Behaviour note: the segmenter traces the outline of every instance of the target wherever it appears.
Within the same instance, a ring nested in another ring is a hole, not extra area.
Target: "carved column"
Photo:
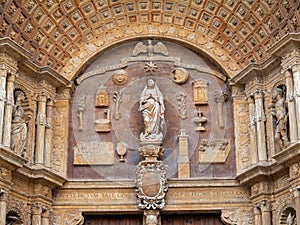
[[[263,92],[260,90],[256,90],[254,94],[255,110],[256,125],[257,133],[257,141],[258,159],[259,161],[263,161],[267,160],[266,144],[265,129],[265,117],[263,99]]]
[[[7,80],[6,95],[7,93],[6,97],[5,116],[4,121],[3,140],[3,145],[9,147],[10,147],[11,143],[11,132],[12,116],[14,100],[14,87],[15,75],[11,73]]]
[[[0,68],[0,143],[2,143],[3,132],[4,120],[4,111],[6,96],[6,86],[7,70],[4,68]]]
[[[36,131],[36,146],[35,159],[37,164],[44,164],[44,160],[45,134],[45,128],[47,123],[46,120],[46,96],[43,94],[42,94],[38,96],[38,111],[36,121],[37,126]]]
[[[254,100],[253,96],[249,96],[251,97],[248,97],[249,109],[249,114],[250,123],[249,125],[250,135],[251,159],[251,164],[256,164],[258,161],[257,143],[256,123],[255,118],[255,109]]]
[[[182,130],[178,138],[179,138],[179,148],[178,167],[178,178],[189,178],[190,176],[190,165],[188,151],[189,136]]]
[[[293,194],[295,203],[296,215],[296,219],[297,223],[295,224],[300,224],[300,185],[296,186],[296,187],[291,189],[291,191]]]
[[[42,205],[40,203],[36,203],[32,206],[31,210],[32,214],[32,223],[30,224],[35,225],[41,225],[42,221],[42,216],[41,218],[42,212]]]
[[[41,223],[42,221],[41,225],[47,225],[51,224],[49,222],[49,218],[50,212],[48,208],[46,207],[44,207],[42,208]]]
[[[53,131],[52,123],[53,107],[53,100],[48,100],[46,108],[47,113],[46,114],[47,118],[46,121],[47,123],[45,133],[45,165],[46,167],[50,167],[51,165],[52,145]]]
[[[271,225],[271,206],[270,202],[264,200],[264,202],[263,200],[261,204],[262,220],[262,224],[265,225]]]
[[[294,92],[293,88],[294,86],[293,81],[292,74],[290,70],[286,70],[285,72],[286,86],[286,95],[288,108],[289,122],[289,126],[290,140],[292,143],[297,141],[298,137],[297,126],[296,120],[297,121],[296,115],[296,111],[294,97]]]
[[[0,189],[0,225],[6,225],[6,216],[7,208],[8,192],[6,190],[2,189]]]
[[[226,101],[228,96],[223,92],[219,93],[216,92],[215,95],[215,100],[217,103],[218,120],[219,126],[220,128],[224,128],[225,127],[224,114],[223,105],[225,101]]]
[[[254,218],[255,224],[253,225],[262,225],[262,216],[260,208],[257,206],[255,206],[254,209]]]
[[[294,83],[294,95],[296,107],[297,129],[298,135],[298,139],[300,139],[300,64],[297,64],[292,66],[292,70]]]

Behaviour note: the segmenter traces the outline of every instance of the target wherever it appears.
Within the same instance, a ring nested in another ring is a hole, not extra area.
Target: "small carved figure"
[[[140,104],[139,109],[142,113],[145,128],[143,133],[140,134],[141,141],[149,140],[156,141],[162,141],[163,137],[163,132],[165,123],[164,120],[164,115],[165,107],[163,101],[163,97],[154,80],[153,79],[149,79],[146,86],[143,91],[140,98]]]
[[[274,113],[273,111],[272,113],[273,115],[276,119],[275,138],[276,141],[280,148],[280,149],[284,149],[288,146],[287,127],[287,120],[288,122],[287,115],[287,111],[284,97],[283,96],[283,90],[280,88],[276,88],[273,96],[273,100],[275,103],[274,107],[275,109]]]
[[[26,124],[28,119],[26,115],[22,106],[22,102],[24,102],[25,98],[25,97],[24,93],[20,90],[16,90],[18,91],[15,91],[15,104],[13,110],[12,126],[11,131],[11,149],[18,155],[22,156],[25,147],[27,136],[27,124]]]

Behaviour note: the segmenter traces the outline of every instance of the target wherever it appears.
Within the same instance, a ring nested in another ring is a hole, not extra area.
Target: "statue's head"
[[[147,79],[147,87],[152,89],[152,87],[153,89],[155,85],[155,81],[153,79],[149,79],[148,81]]]

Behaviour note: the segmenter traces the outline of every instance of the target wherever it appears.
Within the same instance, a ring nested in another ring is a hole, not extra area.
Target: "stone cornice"
[[[294,47],[299,48],[300,46],[300,33],[290,33],[286,35],[277,42],[269,49],[267,51],[269,54],[281,57],[286,55],[290,50],[291,47]]]
[[[17,155],[11,151],[11,149],[4,146],[0,145],[0,164],[10,170],[16,170],[16,169],[21,167],[25,165],[26,161],[25,159]]]
[[[279,66],[280,66],[280,59],[276,57],[272,57],[272,56],[265,61],[261,63],[257,63],[251,64],[242,70],[231,79],[234,83],[241,84],[246,84],[250,81],[255,77],[262,77],[267,74],[267,72],[272,70]]]
[[[12,40],[9,38],[0,38],[0,44],[1,52],[4,52],[14,58],[21,65],[18,65],[19,68],[23,66],[24,67],[28,70],[30,70],[31,74],[35,74],[36,75],[40,77],[38,78],[43,78],[50,81],[52,84],[58,87],[68,85],[69,81],[58,73],[49,67],[42,67],[36,64],[31,61],[31,57],[32,57],[29,52],[17,44]]]
[[[50,186],[53,187],[62,186],[63,184],[66,180],[65,178],[61,176],[56,174],[50,170],[46,168],[40,167],[29,167],[26,163],[27,161],[23,158],[19,156],[12,152],[9,148],[2,146],[0,146],[0,165],[6,168],[11,171],[14,171],[20,174],[29,179],[35,180],[39,180],[44,183],[46,183]]]
[[[46,168],[40,166],[36,167],[37,166],[30,167],[26,165],[24,165],[24,166],[18,169],[17,168],[17,172],[33,180],[48,184],[49,185],[53,188],[62,186],[63,184],[66,180],[65,178],[61,176]]]
[[[289,166],[294,163],[300,161],[300,142],[296,142],[298,143],[291,144],[289,147],[273,156],[274,160],[275,158],[277,162],[277,164],[284,166]]]
[[[260,181],[264,181],[273,180],[273,176],[279,173],[286,168],[285,167],[284,165],[279,165],[275,162],[261,162],[257,164],[244,171],[236,176],[236,177],[240,182],[241,184],[250,185],[251,185]]]

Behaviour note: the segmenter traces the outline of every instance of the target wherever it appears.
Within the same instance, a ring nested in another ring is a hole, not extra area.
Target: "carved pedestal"
[[[137,188],[136,190],[138,199],[138,206],[142,209],[144,209],[144,225],[159,225],[160,223],[159,216],[160,214],[158,210],[163,208],[165,205],[165,196],[168,189],[167,181],[166,177],[167,167],[162,161],[158,160],[163,154],[163,148],[158,144],[147,144],[143,143],[139,150],[144,160],[138,164],[136,172],[137,178],[136,182]]]

